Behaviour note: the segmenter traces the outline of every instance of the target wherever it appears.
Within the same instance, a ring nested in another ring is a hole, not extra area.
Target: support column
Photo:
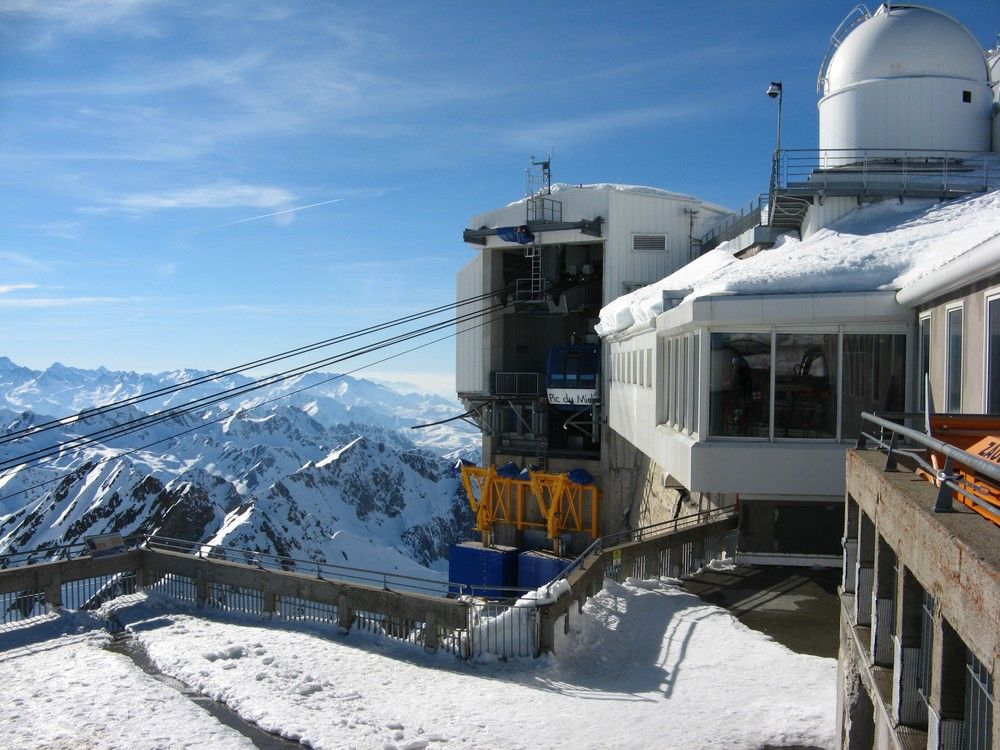
[[[935,619],[930,704],[928,708],[928,750],[960,750],[964,725],[965,667],[966,647],[945,619],[937,613]]]
[[[439,635],[435,617],[432,612],[428,612],[425,616],[425,624],[423,634],[423,642],[424,648],[427,653],[436,653],[439,647]]]
[[[894,551],[882,538],[878,537],[876,547],[876,557],[874,565],[872,600],[872,635],[870,645],[870,655],[873,666],[893,667],[894,654],[893,637],[895,630],[895,616],[897,565],[897,558]]]
[[[856,593],[858,547],[858,521],[859,509],[857,503],[849,494],[846,501],[845,523],[844,536],[842,542],[844,551],[843,558],[842,583],[844,593]]]
[[[60,608],[63,605],[61,593],[61,579],[58,573],[54,573],[45,587],[45,591],[44,595],[46,604],[49,611]]]
[[[337,609],[338,617],[338,629],[343,634],[349,633],[355,618],[354,610],[350,607],[346,593],[341,593],[338,597]]]
[[[927,725],[927,706],[920,692],[921,667],[921,633],[924,590],[907,568],[900,566],[896,589],[897,631],[894,640],[895,657],[893,679],[892,710],[894,719],[901,725],[924,729]]]
[[[856,569],[856,576],[857,586],[855,600],[855,622],[857,626],[867,627],[871,625],[872,598],[874,584],[875,530],[874,524],[862,510],[859,514],[858,537],[858,547]]]

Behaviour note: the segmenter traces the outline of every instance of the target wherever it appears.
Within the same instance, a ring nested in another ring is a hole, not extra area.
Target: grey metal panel
[[[484,328],[470,323],[459,326],[459,332],[456,337],[456,388],[459,393],[487,393],[489,389],[487,369],[484,365]],[[484,289],[483,253],[476,253],[472,260],[459,271],[457,278],[457,300],[468,299],[482,294]],[[483,302],[478,302],[459,308],[458,314],[475,312],[483,309]]]

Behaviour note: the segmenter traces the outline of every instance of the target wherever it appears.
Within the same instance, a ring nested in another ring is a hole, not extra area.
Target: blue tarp
[[[593,485],[595,482],[594,477],[584,469],[578,468],[570,471],[568,475],[569,480],[574,483],[580,485]]]
[[[535,238],[533,234],[529,231],[526,226],[518,226],[516,227],[501,227],[497,228],[497,236],[504,241],[525,245],[533,243]]]
[[[519,476],[521,469],[513,462],[509,462],[502,466],[498,467],[496,472],[498,476],[502,477],[515,479]]]

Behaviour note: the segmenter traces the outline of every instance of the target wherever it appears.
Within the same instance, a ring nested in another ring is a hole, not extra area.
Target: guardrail
[[[958,493],[989,514],[996,516],[999,510],[971,492],[978,487],[973,481],[956,471],[956,464],[960,464],[1000,486],[1000,466],[915,429],[899,424],[896,420],[914,418],[921,415],[898,413],[888,413],[880,416],[865,411],[861,415],[861,429],[856,445],[856,449],[867,449],[869,441],[886,451],[885,471],[897,470],[899,456],[905,456],[923,469],[936,480],[938,491],[933,509],[936,513],[953,511],[953,494]],[[934,466],[925,453],[929,450],[944,456],[943,467]],[[866,424],[879,428],[878,434],[864,430]]]
[[[806,186],[813,190],[843,188],[868,193],[891,187],[893,191],[915,189],[939,191],[944,194],[954,191],[975,192],[988,190],[992,182],[1000,181],[1000,155],[990,152],[932,149],[889,149],[846,148],[842,149],[785,149],[778,154],[775,166],[776,187],[786,190]]]
[[[755,197],[703,234],[700,238],[700,251],[704,253],[756,226],[765,223],[767,217],[768,193],[761,193]]]
[[[685,575],[722,550],[725,535],[736,525],[732,506],[600,538],[545,588],[571,592],[554,600],[523,595],[524,589],[503,589],[510,599],[486,602],[473,596],[465,585],[380,571],[366,570],[216,545],[208,545],[158,536],[132,538],[130,548],[103,556],[89,556],[83,543],[8,555],[0,572],[0,624],[34,617],[54,608],[91,610],[118,596],[144,591],[198,607],[253,614],[274,620],[326,622],[346,633],[354,629],[422,646],[429,651],[444,649],[463,659],[491,654],[501,657],[532,657],[553,649],[555,624],[575,600],[579,605],[603,587],[604,576],[620,581],[624,576]],[[11,567],[11,557],[27,562]],[[56,559],[36,561],[44,554]]]

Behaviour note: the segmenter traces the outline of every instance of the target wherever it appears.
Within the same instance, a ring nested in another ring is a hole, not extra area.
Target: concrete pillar
[[[341,593],[338,597],[337,609],[338,617],[338,629],[343,634],[347,634],[353,625],[355,617],[354,610],[350,607],[346,593]]]
[[[209,583],[201,569],[198,569],[196,573],[196,603],[198,608],[204,608],[209,598]]]
[[[945,619],[937,613],[935,619],[930,704],[928,708],[928,750],[961,750],[964,710],[966,646]]]
[[[556,621],[558,618],[554,617],[550,606],[543,606],[538,609],[539,625],[539,640],[537,646],[538,655],[542,653],[550,653],[554,652],[555,633]]]
[[[924,590],[909,570],[900,565],[897,581],[896,594],[897,627],[894,642],[895,655],[893,679],[892,712],[896,723],[922,729],[927,726],[927,713],[926,704],[919,691],[921,651],[921,631]]]
[[[856,587],[858,544],[858,518],[859,510],[857,502],[848,494],[846,503],[843,545],[844,552],[843,559],[842,584],[845,593],[855,593]]]
[[[871,625],[872,598],[874,587],[875,530],[874,523],[862,510],[859,514],[858,535],[858,546],[856,570],[857,589],[855,599],[855,623],[859,626],[867,627]]]
[[[425,624],[423,632],[423,643],[425,651],[429,653],[436,653],[439,647],[439,634],[434,615],[431,611],[425,615]]]
[[[874,665],[892,667],[894,652],[892,639],[895,631],[895,616],[897,565],[897,558],[893,550],[882,538],[878,537],[876,546],[871,607],[872,607],[872,628],[870,644],[870,657]]]
[[[45,602],[49,611],[56,609],[62,606],[61,586],[61,579],[58,573],[54,573],[45,587]]]
[[[277,597],[275,593],[265,588],[262,592],[262,610],[268,617],[272,617],[278,612]]]

